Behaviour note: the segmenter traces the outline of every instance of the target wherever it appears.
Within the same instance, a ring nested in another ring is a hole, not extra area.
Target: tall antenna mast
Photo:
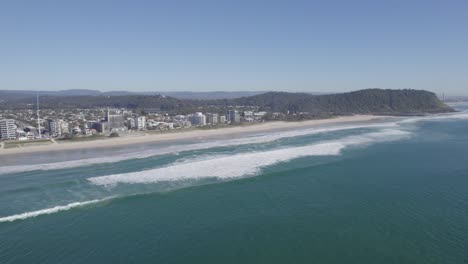
[[[41,138],[41,133],[40,118],[39,102],[39,92],[37,92],[37,117],[38,133],[38,137]]]

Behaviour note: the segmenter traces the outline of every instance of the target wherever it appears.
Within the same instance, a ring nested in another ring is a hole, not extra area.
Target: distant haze
[[[125,91],[114,91],[102,92],[97,90],[79,89],[72,89],[70,90],[51,91],[17,90],[0,90],[0,99],[3,97],[8,99],[13,98],[18,98],[27,97],[25,98],[35,97],[37,93],[41,96],[85,96],[89,95],[94,96],[100,95],[109,96],[138,95],[163,95],[183,99],[230,99],[251,96],[261,94],[268,91],[216,91],[210,92],[172,91],[137,92]],[[323,93],[310,93],[313,94],[325,94]]]

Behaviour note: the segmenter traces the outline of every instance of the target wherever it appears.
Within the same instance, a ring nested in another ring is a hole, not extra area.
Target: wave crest
[[[81,202],[76,202],[61,206],[57,206],[50,208],[43,209],[35,211],[27,212],[19,214],[4,217],[0,217],[0,223],[7,222],[13,222],[19,220],[24,220],[29,218],[33,218],[38,216],[43,215],[51,214],[72,209],[72,208],[81,207],[85,206],[102,202],[110,199],[113,197],[107,197],[109,198],[93,200]]]
[[[118,183],[153,183],[165,181],[172,181],[193,179],[208,178],[228,179],[254,175],[258,173],[263,168],[277,163],[284,162],[306,156],[322,156],[339,155],[343,149],[349,146],[364,145],[370,144],[374,142],[396,140],[409,136],[411,134],[405,131],[392,129],[389,129],[378,132],[369,133],[358,136],[350,136],[342,139],[319,143],[312,145],[259,152],[242,153],[230,156],[218,156],[220,155],[209,156],[202,160],[189,161],[186,163],[177,163],[166,167],[137,172],[109,175],[89,178],[88,181],[96,185],[108,186],[112,186]]]
[[[52,170],[63,169],[86,166],[105,163],[110,163],[133,159],[142,159],[158,155],[162,155],[187,151],[208,149],[222,147],[236,146],[267,143],[286,138],[324,133],[336,131],[357,129],[362,128],[378,128],[394,126],[394,123],[385,123],[381,124],[371,124],[355,125],[341,126],[322,128],[305,129],[294,131],[288,131],[264,134],[259,134],[248,137],[233,139],[210,141],[200,143],[183,145],[179,145],[156,149],[152,149],[141,152],[137,152],[125,154],[117,155],[109,157],[93,158],[43,164],[26,165],[16,166],[8,166],[0,167],[0,174],[6,174],[40,170]]]

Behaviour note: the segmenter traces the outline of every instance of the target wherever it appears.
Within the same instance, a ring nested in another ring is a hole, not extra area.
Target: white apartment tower
[[[48,121],[49,135],[53,137],[60,136],[61,134],[61,130],[59,125],[57,121],[55,120],[49,119]]]
[[[240,123],[240,115],[238,111],[236,110],[229,110],[227,113],[226,118],[232,123]]]
[[[0,121],[0,138],[3,140],[7,140],[16,139],[16,127],[15,123],[13,119],[3,119],[1,120]]]
[[[212,125],[216,125],[218,122],[218,114],[214,113],[209,113],[206,115],[207,123],[208,123]]]
[[[139,130],[141,130],[146,128],[146,117],[144,116],[140,116],[135,119],[136,127]]]
[[[226,116],[224,115],[220,115],[219,118],[219,123],[223,124],[226,123]]]
[[[58,136],[62,136],[63,134],[67,134],[68,132],[69,126],[68,128],[68,123],[61,119],[53,120],[54,119],[49,119],[48,122],[49,132],[50,136],[56,137]]]
[[[193,125],[198,126],[205,126],[206,124],[206,116],[201,113],[202,112],[198,112],[190,116],[190,120]]]

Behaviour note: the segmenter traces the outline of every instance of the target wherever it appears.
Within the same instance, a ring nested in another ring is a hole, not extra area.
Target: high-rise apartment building
[[[0,121],[0,138],[3,140],[9,140],[16,139],[16,128],[15,121],[12,119],[3,119],[1,120]]]
[[[240,115],[238,111],[236,110],[229,110],[227,113],[226,118],[232,123],[240,123]]]

